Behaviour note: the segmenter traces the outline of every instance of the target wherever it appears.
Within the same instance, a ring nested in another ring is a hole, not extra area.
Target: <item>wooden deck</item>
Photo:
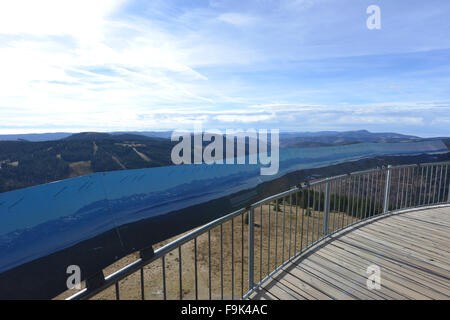
[[[365,222],[333,236],[310,250],[282,269],[250,296],[250,299],[450,299],[450,205],[432,208],[415,210],[389,215]],[[371,265],[377,265],[381,272],[381,288],[369,290],[367,286],[367,268]]]

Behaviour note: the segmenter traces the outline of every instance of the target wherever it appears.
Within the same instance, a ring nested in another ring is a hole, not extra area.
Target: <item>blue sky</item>
[[[250,0],[246,1],[224,0],[197,1],[165,0],[143,1],[139,0],[77,1],[44,0],[36,1],[19,0],[0,3],[0,133],[149,130],[192,129],[195,123],[201,123],[205,129],[260,128],[303,131],[368,129],[375,132],[393,131],[424,136],[450,135],[450,2],[446,0],[417,1],[413,0]],[[381,8],[381,30],[368,30],[366,8],[374,4]]]

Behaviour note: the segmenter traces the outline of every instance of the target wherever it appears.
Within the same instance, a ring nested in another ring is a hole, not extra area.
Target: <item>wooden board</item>
[[[434,208],[425,208],[386,216],[360,225],[356,225],[347,231],[337,234],[316,248],[312,248],[305,254],[286,266],[263,285],[261,289],[252,295],[251,299],[383,299],[450,299],[450,205]],[[367,285],[367,267],[373,264],[379,266],[381,271],[381,290],[369,289]]]

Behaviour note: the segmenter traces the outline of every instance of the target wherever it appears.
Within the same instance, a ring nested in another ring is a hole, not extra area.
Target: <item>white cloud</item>
[[[236,13],[226,13],[219,15],[217,19],[224,22],[237,26],[246,26],[251,25],[257,22],[258,20],[256,17],[244,14]]]
[[[124,0],[106,0],[100,1],[78,0],[74,1],[60,0],[42,0],[38,1],[28,0],[16,0],[14,1],[4,1],[0,2],[0,34],[29,34],[38,36],[47,35],[71,35],[82,41],[89,40],[96,41],[103,36],[101,30],[105,22],[105,18],[115,10]]]
[[[449,110],[448,102],[430,102],[423,99],[423,103],[398,102],[404,97],[398,97],[394,102],[373,104],[355,103],[339,104],[343,92],[362,101],[380,101],[359,91],[364,84],[335,80],[309,86],[309,74],[283,76],[296,68],[300,71],[308,62],[299,67],[291,62],[306,59],[384,51],[375,45],[370,48],[356,36],[350,46],[338,44],[341,38],[353,36],[338,27],[344,17],[329,20],[326,29],[317,19],[318,13],[334,17],[335,12],[322,6],[324,1],[294,0],[256,0],[235,8],[226,1],[212,1],[212,7],[173,6],[170,0],[144,3],[153,10],[126,11],[128,0],[78,1],[49,0],[33,1],[0,1],[0,132],[63,130],[139,130],[168,129],[182,125],[190,128],[197,119],[212,127],[229,127],[235,124],[283,127],[294,127],[305,124],[313,128],[327,125],[346,126],[382,123],[423,126],[428,123],[445,124],[443,114]],[[324,38],[335,38],[339,50],[327,50],[335,45],[321,43]],[[311,73],[313,77],[331,70],[326,66]],[[367,90],[387,84],[384,77]]]

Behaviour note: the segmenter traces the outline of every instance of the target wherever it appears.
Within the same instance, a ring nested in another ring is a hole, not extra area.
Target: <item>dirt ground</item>
[[[240,298],[248,289],[247,269],[248,265],[248,226],[245,214],[236,217],[210,231],[210,247],[208,243],[208,232],[197,238],[198,299],[209,299],[209,275],[211,271],[211,299],[223,299]],[[280,204],[277,213],[274,204],[264,205],[254,210],[255,235],[254,246],[254,281],[258,282],[288,258],[322,236],[323,228],[323,212],[308,210],[286,204]],[[182,299],[195,299],[195,286],[194,239],[181,247],[182,275]],[[164,298],[162,270],[162,258],[144,266],[144,291],[145,299],[159,300]],[[166,289],[167,299],[180,299],[180,277],[179,250],[176,249],[165,256]],[[120,294],[120,299],[141,299],[141,289],[140,272],[138,271],[119,282]],[[344,213],[330,212],[329,230],[336,229],[347,223],[349,217]],[[105,276],[110,274],[132,262],[138,258],[139,254],[135,253],[120,260],[104,270]],[[115,287],[112,286],[97,295],[92,299],[115,299]],[[55,299],[63,299],[75,293],[75,290],[69,290]],[[155,250],[179,237],[178,236],[153,246]],[[211,270],[209,266],[209,250],[211,250]],[[270,208],[270,231],[269,228],[269,206]]]

